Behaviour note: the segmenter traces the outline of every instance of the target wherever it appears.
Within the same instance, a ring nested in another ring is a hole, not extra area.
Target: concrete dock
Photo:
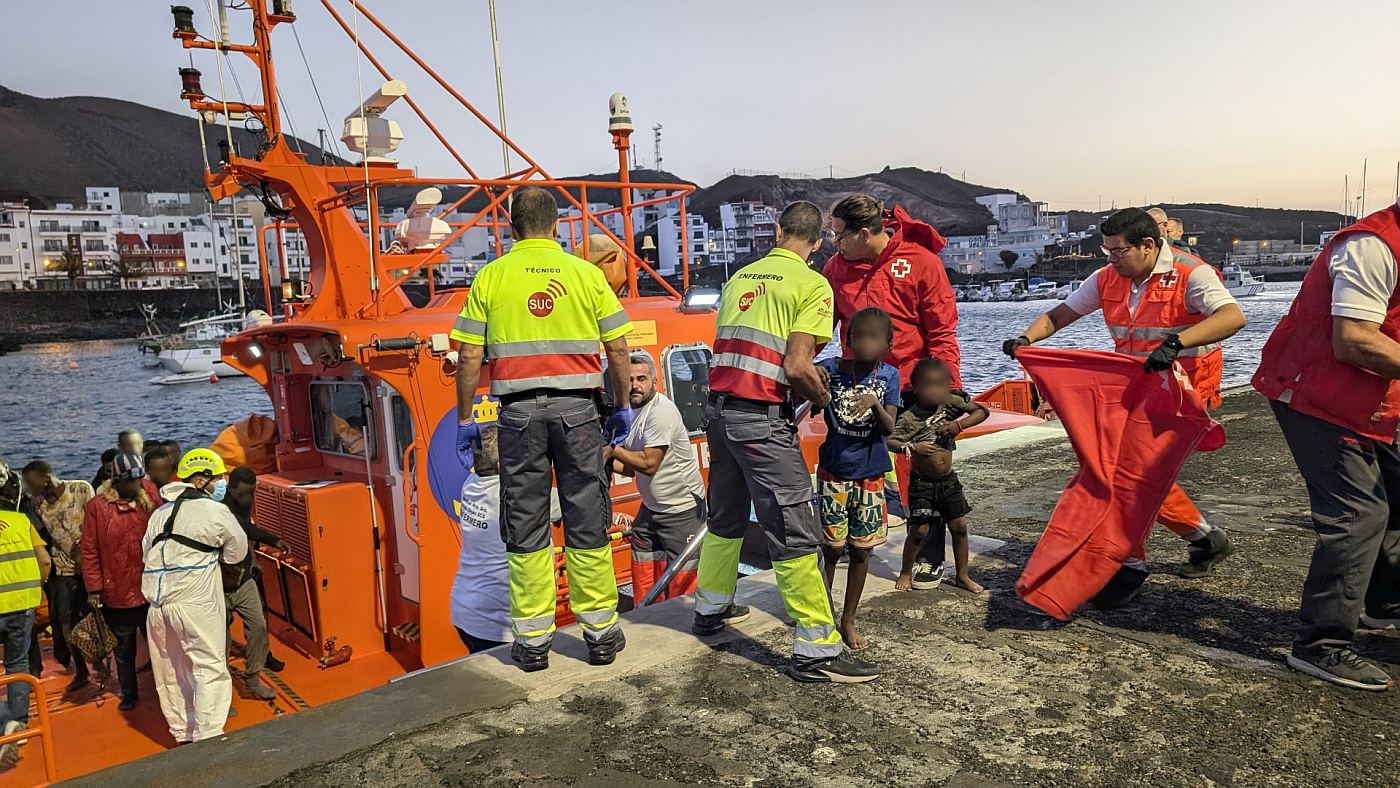
[[[903,593],[892,591],[902,529],[877,554],[860,613],[871,646],[863,653],[887,670],[878,682],[854,686],[797,684],[782,674],[791,640],[770,573],[742,580],[739,598],[755,607],[755,616],[727,635],[705,643],[689,634],[690,601],[667,602],[626,616],[629,646],[610,669],[586,666],[577,630],[561,631],[550,671],[523,675],[495,651],[409,677],[353,698],[93,775],[82,782],[98,785],[187,785],[192,778],[223,785],[266,784],[343,786],[510,785],[642,786],[711,783],[730,785],[1394,785],[1400,782],[1400,692],[1366,693],[1339,689],[1288,671],[1282,663],[1296,621],[1299,592],[1313,543],[1303,487],[1264,401],[1248,392],[1227,397],[1220,414],[1230,439],[1224,449],[1192,458],[1180,480],[1211,521],[1228,527],[1240,551],[1203,581],[1175,577],[1185,543],[1161,529],[1148,547],[1154,575],[1143,598],[1120,612],[1088,613],[1062,625],[1018,601],[1012,587],[1075,463],[1064,436],[1050,424],[1015,440],[1010,435],[968,442],[956,463],[975,509],[970,518],[979,554],[972,573],[989,591],[977,597],[956,589]],[[1400,676],[1400,634],[1360,636],[1357,649]]]

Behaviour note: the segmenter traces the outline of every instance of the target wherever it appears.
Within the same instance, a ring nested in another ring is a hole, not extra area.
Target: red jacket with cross
[[[900,370],[902,391],[912,389],[911,372],[918,360],[925,357],[939,358],[950,368],[955,388],[961,388],[960,351],[957,339],[957,309],[954,294],[938,252],[946,245],[946,240],[929,224],[913,219],[902,207],[896,206],[884,214],[884,226],[893,236],[875,261],[849,261],[839,251],[829,259],[823,272],[833,288],[835,315],[841,324],[843,355],[849,357],[846,339],[848,320],[855,312],[868,307],[878,307],[890,314],[894,328],[893,352],[883,360]]]

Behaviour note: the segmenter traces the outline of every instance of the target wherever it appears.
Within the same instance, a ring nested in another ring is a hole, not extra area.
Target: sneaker
[[[615,660],[616,654],[624,649],[626,645],[626,639],[621,627],[617,625],[606,636],[595,640],[585,638],[588,650],[588,661],[590,665],[601,666],[612,664]]]
[[[549,646],[531,647],[517,641],[512,644],[511,658],[523,672],[533,672],[547,669],[549,665]]]
[[[266,658],[264,668],[275,673],[279,673],[287,667],[284,662],[269,653]]]
[[[1219,528],[1213,528],[1206,536],[1188,543],[1188,561],[1181,566],[1179,573],[1182,578],[1197,579],[1206,576],[1216,565],[1236,551],[1225,531]]]
[[[139,697],[135,694],[123,696],[123,697],[118,706],[118,710],[122,712],[130,711],[135,709],[139,702]]]
[[[1387,673],[1374,663],[1361,657],[1349,648],[1308,653],[1295,650],[1286,659],[1289,667],[1328,682],[1354,689],[1373,691],[1383,691],[1391,688],[1394,682]]]
[[[704,615],[696,613],[691,628],[693,633],[699,636],[711,636],[720,632],[729,624],[740,622],[750,617],[751,611],[747,606],[731,603],[720,613]]]
[[[944,569],[942,564],[935,566],[926,562],[919,562],[915,564],[912,576],[912,588],[916,590],[931,590],[936,589],[942,584],[944,577]]]
[[[1394,617],[1387,617],[1371,616],[1363,613],[1360,617],[1360,627],[1372,630],[1389,630],[1400,629],[1400,618]]]
[[[815,660],[799,660],[795,658],[789,667],[788,674],[795,680],[805,683],[861,683],[874,680],[882,674],[880,668],[874,664],[858,657],[844,648],[839,656]]]
[[[1150,574],[1145,570],[1134,567],[1122,566],[1099,593],[1089,601],[1100,610],[1115,610],[1126,606],[1136,599],[1141,592]]]
[[[0,746],[0,768],[13,768],[20,759],[20,742],[11,742]],[[11,720],[4,725],[3,735],[10,735],[26,728],[26,724],[18,720]]]
[[[265,701],[271,701],[276,699],[277,695],[276,691],[268,685],[264,684],[259,676],[253,675],[244,677],[245,688],[251,696],[257,699]]]

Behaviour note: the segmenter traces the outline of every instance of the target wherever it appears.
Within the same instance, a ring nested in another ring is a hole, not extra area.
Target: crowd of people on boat
[[[72,676],[63,693],[69,699],[115,689],[119,712],[131,712],[143,701],[138,688],[138,672],[152,670],[158,702],[177,744],[218,736],[232,710],[232,682],[227,661],[234,613],[242,622],[243,690],[251,697],[269,701],[277,695],[264,679],[264,671],[279,672],[285,665],[271,655],[262,594],[250,544],[287,549],[280,537],[256,526],[252,516],[256,475],[246,466],[229,471],[218,454],[204,447],[183,453],[177,441],[144,440],[137,430],[122,430],[115,446],[105,451],[92,481],[60,478],[48,460],[36,459],[17,469],[0,460],[0,639],[7,673],[26,672],[38,678],[46,671],[38,637],[47,626],[57,671]],[[5,735],[26,727],[29,716],[29,684],[12,682],[0,720]],[[0,768],[13,765],[19,756],[18,743],[0,744]],[[138,666],[138,642],[145,641],[148,662]],[[47,622],[37,618],[45,598]]]
[[[694,595],[693,633],[710,638],[751,613],[735,599],[741,547],[752,515],[760,526],[794,635],[789,675],[802,682],[862,682],[878,678],[881,668],[855,653],[867,644],[856,623],[872,550],[886,541],[890,521],[909,525],[896,589],[925,590],[943,582],[947,533],[952,534],[955,585],[972,593],[983,591],[969,570],[969,499],[952,465],[957,436],[988,418],[988,410],[962,390],[956,304],[937,253],[944,241],[933,228],[866,195],[847,196],[826,213],[810,202],[794,202],[780,213],[775,248],[731,277],[720,296],[704,420],[710,458],[708,490],[679,408],[657,386],[656,359],[627,345],[633,323],[601,271],[560,248],[554,197],[543,189],[521,188],[510,205],[514,248],[480,272],[450,333],[457,346],[458,457],[470,472],[461,493],[462,553],[450,600],[452,621],[470,652],[510,643],[510,658],[524,671],[546,670],[555,629],[556,592],[551,524],[562,519],[570,604],[594,665],[610,665],[625,647],[612,559],[610,475],[634,476],[642,505],[631,527],[634,599]],[[107,678],[110,654],[123,712],[139,705],[137,643],[145,638],[160,706],[178,744],[219,736],[230,712],[229,625],[237,613],[244,638],[243,689],[255,698],[272,699],[265,673],[283,667],[269,652],[264,606],[250,544],[287,547],[252,518],[256,475],[203,448],[190,451],[125,430],[91,481],[62,479],[43,458],[15,469],[0,462],[0,638],[7,673],[42,673],[36,614],[45,597],[54,659],[71,676],[70,693]],[[1394,257],[1400,249],[1400,206],[1391,206],[1343,230],[1322,250],[1293,306],[1267,343],[1253,386],[1268,397],[1307,486],[1318,541],[1306,581],[1290,667],[1342,686],[1380,691],[1394,684],[1384,670],[1351,648],[1358,627],[1400,627],[1400,534],[1387,497],[1400,487],[1400,460],[1394,442],[1400,407],[1400,305]],[[1012,357],[1085,316],[1100,311],[1118,353],[1140,360],[1143,374],[1173,374],[1207,409],[1220,406],[1221,345],[1245,325],[1245,316],[1210,265],[1170,242],[1169,219],[1130,207],[1100,224],[1107,264],[1001,348]],[[1236,548],[1175,484],[1154,519],[1187,541],[1182,577],[1205,577]],[[1091,602],[1102,609],[1130,605],[1148,579],[1144,535]],[[821,417],[827,428],[814,483],[798,439],[798,420]],[[12,682],[0,718],[5,736],[26,726],[29,686]],[[491,394],[501,404],[494,424],[479,422],[476,391],[489,356]],[[848,575],[839,617],[830,590],[842,559]],[[838,250],[819,273],[807,261],[826,242]],[[901,455],[911,470],[903,499],[894,460]],[[839,325],[839,354],[816,359]],[[2,744],[0,765],[14,763],[17,746]]]

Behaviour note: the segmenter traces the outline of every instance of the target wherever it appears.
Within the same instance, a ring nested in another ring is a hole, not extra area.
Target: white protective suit
[[[141,589],[149,603],[148,632],[152,669],[163,712],[176,742],[192,742],[222,735],[232,699],[232,683],[227,664],[227,622],[220,562],[235,563],[245,557],[248,547],[245,533],[228,507],[203,495],[183,500],[172,532],[218,550],[203,551],[170,539],[155,542],[173,513],[176,499],[193,487],[178,480],[163,487],[160,494],[167,502],[151,515],[143,541],[144,569]]]

